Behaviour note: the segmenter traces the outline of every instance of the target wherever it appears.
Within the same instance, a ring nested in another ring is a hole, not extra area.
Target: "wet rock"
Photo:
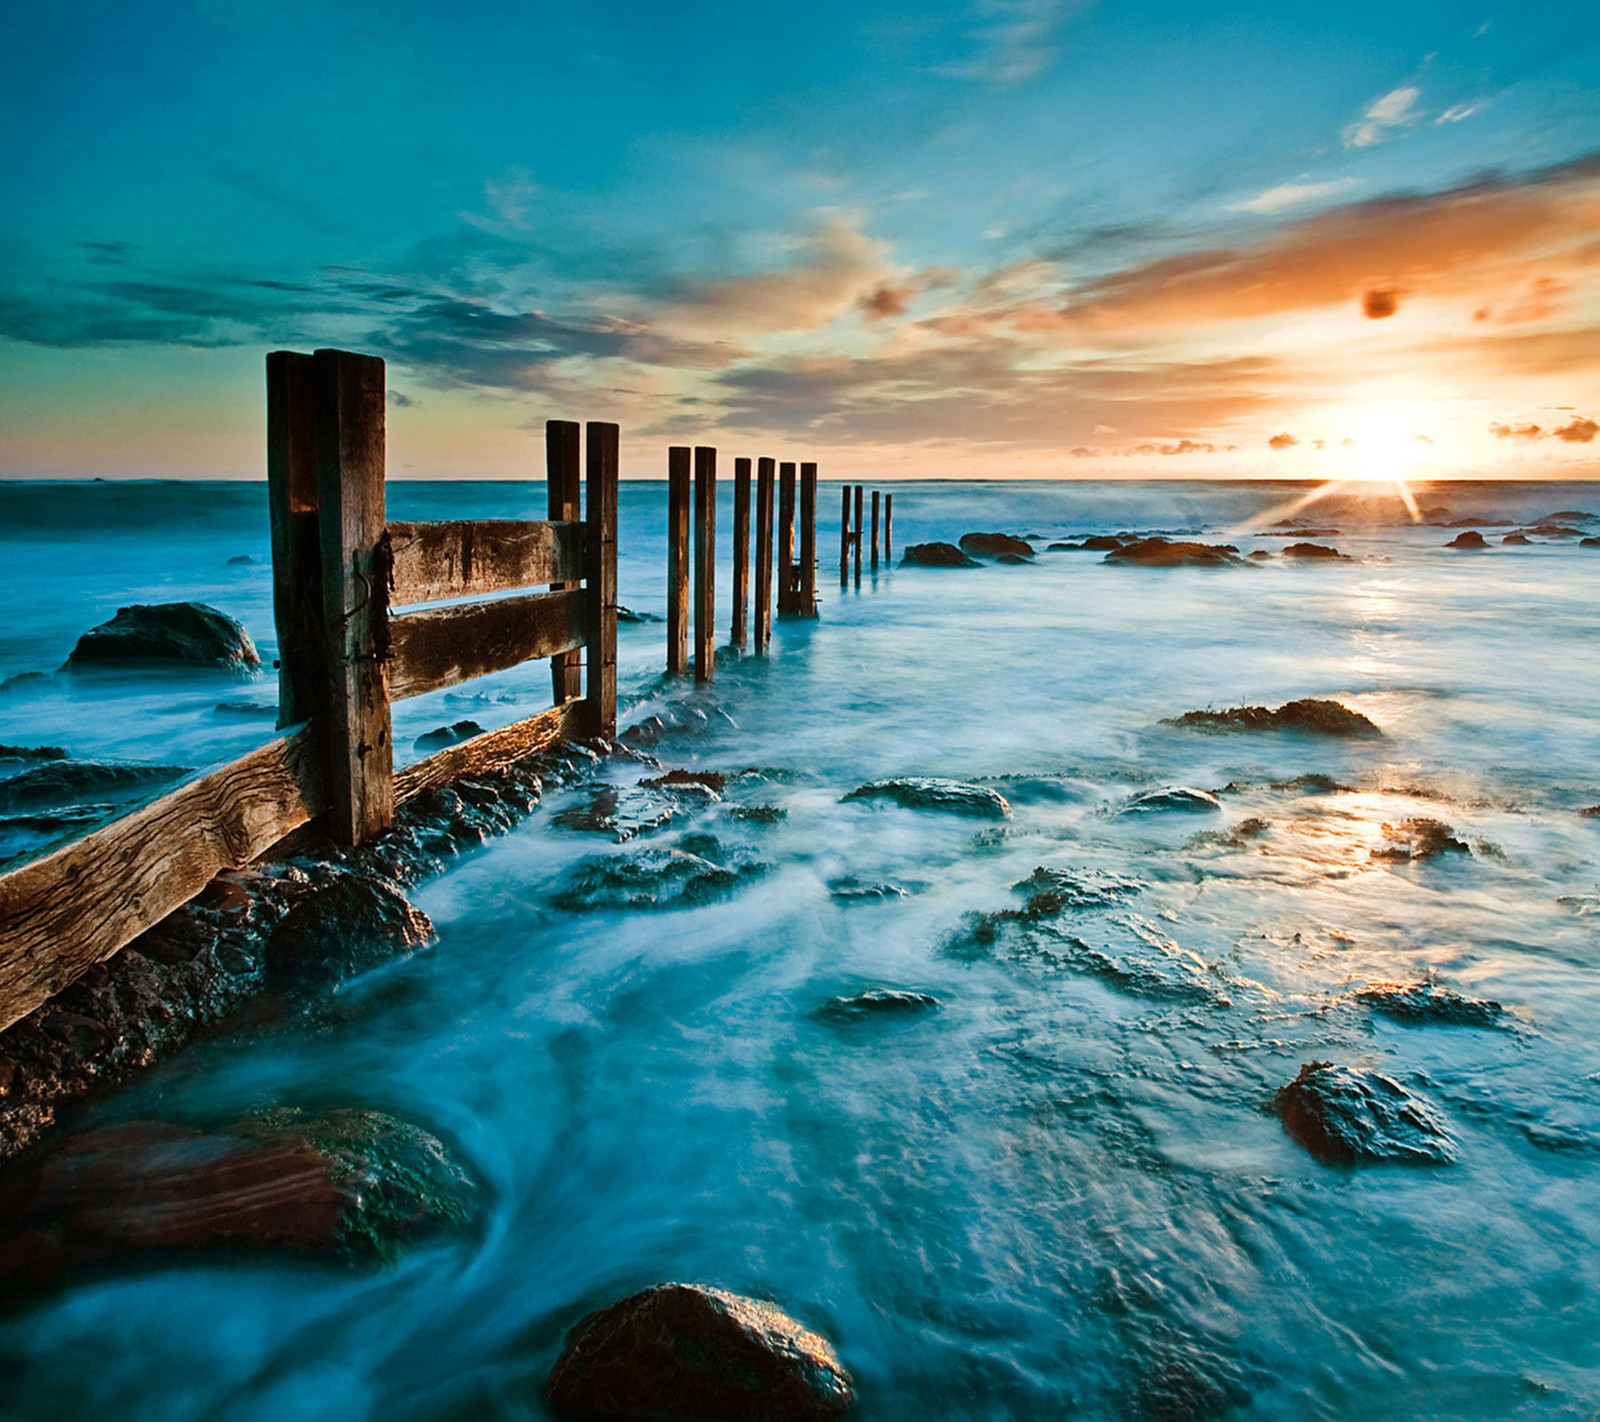
[[[607,1422],[832,1422],[854,1405],[853,1384],[829,1342],[768,1303],[705,1286],[667,1283],[639,1292],[586,1317],[573,1328],[546,1384],[546,1402],[556,1415]]]
[[[437,727],[418,736],[413,743],[416,750],[430,752],[440,750],[467,741],[483,733],[483,727],[474,720],[464,719],[449,725]]]
[[[1032,553],[1026,556],[1007,552],[1003,552],[996,556],[996,563],[1007,565],[1029,565],[1032,560]]]
[[[1385,1075],[1314,1061],[1303,1065],[1294,1081],[1277,1092],[1270,1106],[1281,1119],[1287,1133],[1323,1163],[1348,1165],[1370,1163],[1448,1164],[1456,1158],[1456,1145],[1443,1120],[1429,1103]]]
[[[660,713],[655,713],[621,731],[619,738],[625,745],[645,749],[655,746],[664,739],[706,731],[719,722],[733,727],[732,718],[720,710],[689,703],[683,703],[666,708]]]
[[[780,806],[761,804],[754,805],[733,805],[728,807],[728,816],[735,820],[767,825],[776,824],[787,818],[787,810]]]
[[[29,671],[11,675],[0,681],[0,692],[9,692],[33,686],[46,680],[45,672]]]
[[[1147,813],[1168,811],[1212,813],[1221,811],[1221,804],[1217,797],[1207,792],[1187,787],[1168,787],[1144,792],[1130,798],[1122,807],[1122,813]]]
[[[278,707],[274,704],[243,700],[232,700],[217,703],[212,710],[215,715],[255,719],[275,719],[278,713]]]
[[[430,945],[437,936],[427,915],[413,906],[396,885],[375,875],[338,871],[322,884],[305,893],[270,934],[263,957],[267,971],[275,980],[303,988],[325,988]]]
[[[1530,545],[1530,540],[1526,535],[1519,533],[1512,533],[1504,536],[1501,543],[1505,546],[1526,546]]]
[[[1468,997],[1430,981],[1409,983],[1373,982],[1356,992],[1355,999],[1375,1012],[1405,1023],[1423,1025],[1456,1025],[1486,1027],[1498,1025],[1504,1011],[1501,1004],[1493,1000]]]
[[[843,902],[878,901],[908,896],[908,891],[901,886],[890,882],[864,880],[854,876],[846,876],[828,881],[829,892],[832,897]]]
[[[902,565],[936,567],[978,567],[979,563],[954,545],[942,541],[910,545],[905,549],[902,558]]]
[[[768,870],[768,865],[748,861],[725,865],[707,856],[721,851],[708,836],[692,836],[683,841],[687,848],[649,848],[629,854],[595,857],[579,862],[563,887],[552,899],[553,906],[571,913],[601,908],[666,909],[703,904],[727,896]]]
[[[136,1121],[83,1133],[41,1162],[15,1190],[14,1234],[0,1243],[0,1279],[37,1284],[67,1268],[130,1255],[187,1253],[225,1247],[273,1248],[343,1257],[355,1261],[393,1261],[404,1244],[442,1227],[465,1225],[473,1216],[475,1187],[436,1138],[414,1126],[373,1110],[343,1109],[316,1116],[282,1107],[210,1132],[160,1121]]]
[[[0,744],[0,760],[19,760],[23,761],[44,760],[65,760],[68,752],[63,747],[49,746],[21,746]]]
[[[1140,880],[1104,871],[1037,866],[1030,876],[1013,885],[1013,891],[1028,896],[1028,914],[1033,917],[1058,914],[1068,909],[1111,907],[1126,903],[1146,887]]]
[[[719,795],[726,789],[727,776],[721,772],[711,771],[692,771],[681,769],[671,769],[656,777],[641,779],[638,783],[642,786],[650,788],[668,788],[698,786]]]
[[[1009,554],[1024,559],[1031,559],[1034,555],[1034,548],[1024,540],[1011,535],[995,532],[976,532],[963,535],[959,541],[959,548],[967,554],[976,556],[999,557]]]
[[[237,566],[247,566],[255,564],[256,560],[252,555],[246,554],[240,554],[229,557],[226,561],[226,566],[232,567]]]
[[[1079,551],[1083,549],[1085,545],[1081,543],[1064,542],[1058,541],[1048,544],[1046,551]]]
[[[942,1004],[936,996],[919,991],[878,987],[869,989],[854,995],[833,997],[818,1009],[818,1015],[826,1020],[843,1023],[859,1021],[873,1017],[917,1015],[941,1009]]]
[[[1292,520],[1284,520],[1257,535],[1262,537],[1306,539],[1328,538],[1341,536],[1342,531],[1338,528],[1326,527],[1296,526]]]
[[[1190,847],[1199,848],[1211,845],[1227,848],[1244,848],[1268,832],[1271,827],[1269,820],[1257,817],[1249,817],[1224,830],[1206,831],[1196,834],[1189,842]]]
[[[887,799],[905,808],[933,810],[987,819],[1008,819],[1011,815],[1010,805],[1002,795],[990,788],[932,777],[905,777],[869,782],[843,796],[844,801]]]
[[[1264,561],[1272,559],[1274,555],[1270,551],[1262,549],[1257,549],[1252,551],[1247,555],[1250,560],[1257,561]]]
[[[1488,544],[1481,533],[1474,531],[1469,531],[1462,533],[1444,546],[1448,548],[1462,550],[1474,550],[1487,548]]]
[[[1600,516],[1590,513],[1574,510],[1560,510],[1542,516],[1541,522],[1548,523],[1591,522],[1596,521]]]
[[[49,760],[0,781],[0,811],[31,810],[64,805],[94,797],[98,801],[113,801],[126,799],[175,780],[188,773],[185,767]]]
[[[1297,542],[1286,546],[1282,550],[1283,557],[1313,560],[1326,560],[1351,561],[1347,556],[1330,546],[1309,542]]]
[[[633,610],[619,605],[617,609],[617,618],[619,622],[641,624],[660,623],[665,620],[659,615],[652,613]]]
[[[1584,531],[1580,529],[1566,525],[1552,522],[1542,522],[1521,531],[1537,536],[1555,538],[1568,538],[1581,537]]]
[[[1579,546],[1589,548],[1600,548],[1600,537],[1587,537],[1580,540]]]
[[[1459,529],[1490,527],[1507,527],[1512,526],[1513,520],[1500,519],[1489,517],[1480,517],[1468,516],[1442,522],[1439,526]]]
[[[1457,837],[1451,826],[1439,820],[1430,818],[1412,818],[1394,825],[1383,823],[1382,832],[1391,843],[1371,850],[1371,858],[1393,861],[1428,861],[1447,854],[1471,854],[1470,845]]]
[[[152,605],[135,605],[118,609],[113,619],[82,634],[67,663],[67,667],[182,664],[241,670],[260,666],[260,656],[244,627],[234,619],[204,604],[182,602]]]
[[[596,789],[588,801],[561,810],[552,819],[556,825],[567,830],[608,835],[621,843],[662,829],[686,813],[719,801],[721,797],[718,791],[695,779],[670,780],[661,777],[626,787],[604,786]]]
[[[1241,706],[1218,711],[1190,711],[1176,718],[1164,720],[1162,724],[1200,730],[1291,731],[1305,734],[1360,739],[1381,739],[1383,732],[1368,717],[1333,700],[1302,698],[1284,704],[1274,709],[1263,706]]]
[[[1189,541],[1170,541],[1163,537],[1155,536],[1137,540],[1109,551],[1104,561],[1109,564],[1149,567],[1209,566],[1243,565],[1246,561],[1238,556],[1238,549],[1233,545],[1213,545]]]
[[[1596,818],[1600,818],[1600,804],[1579,809],[1578,814],[1583,817]]]
[[[1113,551],[1121,548],[1128,540],[1117,536],[1107,535],[1095,535],[1084,539],[1079,546],[1086,551]]]

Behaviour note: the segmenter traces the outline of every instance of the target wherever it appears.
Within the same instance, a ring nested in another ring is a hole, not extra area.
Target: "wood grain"
[[[398,607],[575,581],[583,576],[584,530],[574,515],[572,520],[532,521],[478,520],[429,523],[393,522],[386,525],[392,561],[389,606]]]
[[[412,612],[390,619],[389,695],[397,701],[540,658],[585,645],[584,591],[580,588]]]
[[[586,579],[584,634],[588,648],[586,716],[585,730],[590,735],[608,738],[615,736],[617,713],[617,569],[619,452],[620,432],[616,423],[589,422],[586,429]]]
[[[485,733],[445,749],[422,761],[398,770],[395,776],[396,803],[403,803],[426,790],[443,787],[460,778],[494,772],[578,734],[587,718],[587,708],[581,700],[571,701],[501,729]]]
[[[691,450],[687,447],[670,447],[668,453],[668,472],[669,478],[667,600],[667,651],[668,673],[685,676],[688,670],[689,568],[690,493],[691,485]]]

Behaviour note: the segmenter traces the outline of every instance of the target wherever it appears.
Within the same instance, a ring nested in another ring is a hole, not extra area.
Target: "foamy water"
[[[860,1385],[860,1418],[1591,1418],[1600,1404],[1600,989],[1600,831],[1595,708],[1600,705],[1600,553],[1569,540],[1475,554],[1444,550],[1452,531],[1306,513],[1353,562],[1166,570],[1107,567],[1096,553],[1041,553],[1034,567],[892,568],[841,593],[836,574],[838,488],[822,488],[822,621],[778,625],[768,658],[725,659],[709,693],[664,682],[660,624],[621,628],[622,722],[699,705],[718,714],[656,747],[668,766],[767,772],[735,783],[728,802],[784,811],[767,824],[709,805],[641,841],[669,846],[696,832],[770,868],[729,899],[678,911],[562,911],[553,902],[581,859],[639,851],[551,823],[592,792],[572,789],[420,891],[441,943],[344,989],[327,1018],[257,1028],[192,1047],[95,1110],[95,1120],[154,1115],[215,1123],[273,1103],[379,1105],[442,1134],[485,1185],[485,1227],[368,1276],[264,1257],[215,1260],[86,1283],[0,1322],[8,1416],[145,1415],[166,1419],[530,1417],[566,1328],[589,1309],[658,1279],[689,1279],[771,1297],[834,1340]],[[58,667],[78,633],[127,602],[193,597],[238,615],[272,656],[264,493],[249,486],[0,488],[0,539],[15,585],[36,590],[0,631],[0,678]],[[271,733],[271,680],[49,676],[0,691],[0,741],[192,765],[237,754]],[[1124,529],[1247,531],[1288,491],[1257,486],[905,486],[895,488],[896,544],[993,528],[1049,539]],[[1448,1167],[1318,1165],[1262,1105],[1312,1059],[1383,1070],[1435,1105],[1458,1146]],[[1202,734],[1159,724],[1189,708],[1335,696],[1384,728],[1378,742]],[[464,715],[490,727],[548,704],[543,664],[400,706],[396,744]],[[1509,1009],[1498,1029],[1399,1025],[1354,1000],[1362,984],[1427,976]],[[841,798],[863,781],[908,773],[985,782],[1012,801],[1013,819],[997,824]],[[620,599],[641,612],[664,608],[663,489],[623,486]],[[543,487],[391,485],[393,517],[537,516]],[[1015,886],[1041,865],[1118,887],[1105,903],[974,937],[972,916],[1023,906]],[[1435,487],[1421,502],[1515,520],[1600,507],[1595,486]],[[877,985],[934,994],[939,1011],[840,1023],[817,1011],[831,998]],[[1444,820],[1473,851],[1415,865],[1379,858],[1388,824]],[[1168,784],[1222,792],[1218,814],[1120,814],[1129,796]],[[863,902],[829,892],[849,875],[906,892]],[[624,761],[602,773],[622,787],[648,772]],[[1289,786],[1314,773],[1347,789]]]

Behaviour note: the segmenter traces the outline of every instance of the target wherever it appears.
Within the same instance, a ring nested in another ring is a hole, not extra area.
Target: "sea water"
[[[366,1275],[263,1255],[141,1265],[0,1316],[0,1414],[27,1418],[352,1419],[531,1418],[566,1329],[588,1310],[662,1279],[700,1281],[770,1298],[834,1340],[858,1384],[860,1418],[1592,1418],[1600,1406],[1600,819],[1579,813],[1600,801],[1600,552],[1570,536],[1505,548],[1489,522],[1600,508],[1594,485],[1441,485],[1416,491],[1422,525],[1396,499],[1349,492],[1297,514],[1350,560],[1162,570],[1108,566],[1097,553],[1041,551],[1031,566],[948,570],[894,565],[904,544],[993,528],[1048,541],[1122,530],[1228,537],[1244,551],[1285,545],[1270,526],[1305,488],[1249,484],[894,485],[895,558],[838,586],[838,487],[822,486],[820,620],[779,622],[764,658],[723,651],[709,689],[665,679],[662,624],[624,622],[618,646],[623,725],[657,713],[689,727],[655,746],[666,766],[739,772],[729,800],[783,812],[767,824],[710,803],[641,842],[705,833],[767,869],[726,900],[672,910],[563,911],[553,902],[581,859],[639,850],[553,823],[593,788],[554,789],[531,818],[419,890],[439,944],[344,987],[327,1013],[218,1035],[173,1057],[88,1114],[222,1123],[271,1104],[380,1106],[439,1133],[483,1185],[483,1226]],[[203,767],[273,735],[272,676],[58,674],[76,636],[126,603],[197,599],[235,615],[273,658],[265,491],[245,484],[0,485],[0,553],[12,599],[0,638],[0,743],[58,743],[77,755]],[[1311,1060],[1382,1072],[1433,1104],[1455,1140],[1453,1165],[1338,1167],[1315,1162],[1263,1106]],[[398,758],[440,723],[503,724],[549,704],[549,673],[539,663],[397,706]],[[1380,725],[1381,741],[1206,734],[1162,724],[1186,710],[1334,697]],[[665,610],[664,488],[627,484],[621,494],[620,601],[643,615]],[[1355,999],[1364,983],[1427,980],[1506,1007],[1498,1028],[1403,1025]],[[543,485],[394,484],[391,517],[539,517]],[[864,781],[938,775],[1000,790],[1013,818],[993,823],[845,797]],[[975,936],[974,916],[1023,906],[1015,886],[1042,866],[1120,888],[1108,903]],[[1384,858],[1391,828],[1416,817],[1444,821],[1471,850],[1419,863]],[[819,1008],[873,986],[930,993],[938,1010],[840,1023]],[[1131,796],[1171,785],[1222,793],[1212,814],[1124,814]],[[1446,550],[1464,516],[1482,519],[1490,551]],[[829,887],[851,877],[904,892],[842,900]],[[598,773],[624,786],[644,772],[622,761]],[[726,642],[729,572],[723,560],[718,642]]]

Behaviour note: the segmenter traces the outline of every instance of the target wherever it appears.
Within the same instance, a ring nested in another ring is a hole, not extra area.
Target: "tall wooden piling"
[[[850,487],[846,485],[842,488],[841,505],[840,568],[840,584],[843,589],[848,583],[851,532],[850,521]]]
[[[798,582],[798,615],[810,618],[817,617],[816,575],[817,567],[817,463],[805,462],[800,465],[800,543]]]
[[[278,727],[291,726],[320,713],[326,697],[320,547],[318,528],[317,401],[314,357],[301,353],[281,351],[267,355],[267,457],[274,613],[279,650]]]
[[[580,516],[580,427],[577,422],[550,420],[546,424],[547,505],[549,520],[576,522]],[[550,660],[554,703],[558,705],[582,695],[582,652],[576,649],[554,655]],[[573,581],[549,584],[551,591],[566,590],[578,586]]]
[[[779,515],[777,556],[778,596],[777,609],[779,616],[793,616],[796,611],[796,587],[794,578],[796,466],[792,461],[779,464]]]
[[[772,619],[773,533],[775,460],[769,457],[761,457],[758,462],[756,522],[757,567],[755,597],[755,633],[757,650],[764,652],[770,643]]]
[[[856,582],[860,582],[862,575],[862,531],[864,524],[864,486],[857,484],[854,490],[854,523],[855,527],[854,550],[854,574]]]
[[[670,674],[685,675],[688,671],[689,558],[691,451],[688,447],[670,447],[668,453],[669,496],[668,523],[667,649],[668,670]]]
[[[694,608],[695,678],[698,683],[712,680],[715,667],[715,542],[716,452],[713,447],[696,447],[694,453]]]
[[[880,502],[880,492],[875,489],[871,495],[871,516],[870,565],[873,572],[877,572],[879,560]]]
[[[609,739],[615,737],[617,722],[617,546],[618,529],[619,427],[615,423],[589,422],[586,431],[586,455],[585,501],[586,505],[585,574],[587,585],[586,635],[588,643],[586,718],[588,734]]]
[[[749,596],[751,459],[742,457],[735,460],[734,516],[732,645],[742,651],[747,646],[748,634],[747,616]]]
[[[884,508],[884,556],[886,563],[892,563],[892,494],[886,494]]]

